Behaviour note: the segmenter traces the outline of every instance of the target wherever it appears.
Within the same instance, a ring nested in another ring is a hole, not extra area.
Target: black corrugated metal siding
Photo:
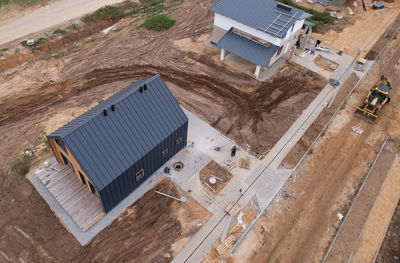
[[[153,149],[113,181],[100,191],[100,196],[102,200],[105,211],[108,212],[126,197],[136,188],[147,179],[164,164],[187,145],[187,138],[188,122],[182,125],[182,126]],[[136,180],[136,174],[142,169],[144,169],[144,176],[138,183]],[[182,136],[182,142],[177,145],[176,140]],[[166,149],[168,149],[168,153],[164,156],[162,156],[162,152]]]

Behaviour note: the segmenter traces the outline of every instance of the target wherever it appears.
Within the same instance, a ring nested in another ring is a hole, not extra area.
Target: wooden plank
[[[99,198],[90,192],[85,185],[83,185],[71,168],[66,165],[57,163],[37,175],[39,179],[56,199],[65,210],[82,230],[83,231],[87,230],[101,218],[105,215],[102,204]],[[56,169],[54,171],[50,168]]]

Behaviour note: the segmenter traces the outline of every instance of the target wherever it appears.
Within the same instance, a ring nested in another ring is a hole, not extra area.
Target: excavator
[[[356,108],[355,115],[370,123],[372,123],[377,119],[379,114],[381,110],[384,105],[390,102],[389,92],[392,88],[390,83],[388,79],[385,75],[382,75],[379,81],[375,85],[369,92],[367,96],[363,102],[360,106]]]

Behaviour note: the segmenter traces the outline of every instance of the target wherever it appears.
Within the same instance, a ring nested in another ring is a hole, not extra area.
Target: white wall
[[[215,13],[214,21],[214,25],[215,25],[227,31],[232,27],[233,27],[250,34],[266,41],[275,45],[280,46],[282,40],[278,38],[273,37],[267,33],[261,31],[248,26],[226,17],[219,14]]]
[[[286,36],[284,38],[285,40],[289,39],[292,35],[297,33],[297,31],[301,29],[303,25],[305,20],[303,18],[302,20],[298,20],[295,22],[293,30],[291,30],[291,28],[287,31]]]
[[[289,29],[285,37],[282,39],[274,37],[269,34],[256,29],[226,17],[219,14],[215,13],[214,21],[214,25],[215,25],[227,31],[232,27],[236,28],[247,33],[264,40],[275,45],[280,46],[286,42],[293,34],[297,33],[297,31],[301,29],[303,25],[305,20],[297,20],[294,25],[293,32]]]

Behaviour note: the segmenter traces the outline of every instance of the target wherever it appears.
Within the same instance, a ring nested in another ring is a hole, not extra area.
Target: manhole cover
[[[174,170],[179,171],[182,169],[183,169],[184,165],[182,162],[176,162],[174,165]]]

